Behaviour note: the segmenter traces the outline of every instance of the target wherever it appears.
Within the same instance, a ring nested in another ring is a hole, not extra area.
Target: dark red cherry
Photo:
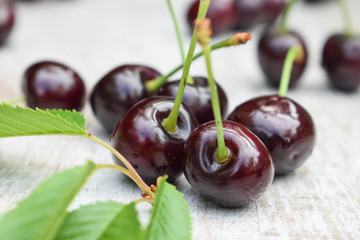
[[[76,72],[67,66],[60,63],[49,61],[43,61],[32,65],[27,69],[24,75],[22,85],[28,106],[32,108],[57,108],[73,110],[72,109],[79,111],[84,107],[86,99],[86,91],[84,82]]]
[[[197,126],[197,122],[190,108],[185,105],[181,106],[177,124],[177,131],[174,133],[170,133],[164,128],[162,123],[164,119],[168,117],[174,104],[174,98],[162,96],[157,96],[144,99],[129,110],[116,127],[111,137],[111,145],[125,157],[135,169],[146,183],[151,184],[155,184],[158,177],[166,174],[169,176],[169,181],[173,181],[182,173],[182,167],[184,144],[190,134]]]
[[[321,3],[330,2],[333,0],[305,0],[305,2],[312,3]]]
[[[234,26],[236,15],[235,7],[233,1],[227,0],[212,0],[211,2],[206,16],[211,20],[213,33],[216,34],[226,31],[230,29]],[[193,29],[195,20],[197,16],[200,1],[195,1],[190,7],[187,16],[187,21],[189,26]]]
[[[262,140],[271,153],[275,168],[276,174],[285,174],[290,172],[301,166],[304,162],[311,154],[315,143],[315,128],[311,117],[307,111],[296,102],[288,98],[275,95],[257,97],[240,105],[229,115],[228,119],[242,124],[248,128]]]
[[[211,101],[211,96],[207,78],[201,77],[193,77],[194,84],[186,84],[185,91],[183,97],[183,102],[185,103],[192,109],[199,124],[202,124],[209,121],[214,120],[214,118]],[[167,82],[157,91],[157,95],[162,95],[176,97],[179,87],[180,80],[176,80],[178,81]],[[221,87],[217,83],[217,87],[220,105],[221,112],[223,118],[227,114],[228,104],[227,98],[225,93]]]
[[[286,2],[285,0],[263,0],[263,4],[261,9],[261,13],[259,15],[258,21],[261,22],[271,23],[275,21],[285,8]]]
[[[208,198],[221,205],[228,207],[238,207],[249,203],[259,198],[268,188],[272,182],[274,177],[274,169],[270,154],[266,147],[255,135],[242,125],[231,121],[223,121],[223,127],[226,146],[230,154],[229,159],[224,163],[219,163],[215,158],[215,154],[217,150],[217,132],[215,123],[213,121],[204,124],[195,129],[186,142],[185,147],[184,174],[192,187]]]
[[[145,81],[161,76],[159,72],[149,67],[141,65],[124,65],[114,69],[103,77],[96,85],[93,89],[90,99],[92,109],[95,115],[107,131],[111,133],[114,129],[119,121],[131,107],[141,100],[150,96],[144,86]]]
[[[323,67],[327,73],[331,84],[336,89],[348,92],[352,92],[357,90],[360,85],[360,36],[347,37],[342,34],[334,34],[327,40],[323,50],[322,61]]]
[[[15,19],[15,14],[14,5],[12,2],[8,1],[4,0],[6,1],[0,1],[0,45],[4,44],[5,40],[7,39],[13,28],[14,23]]]
[[[276,29],[267,29],[262,36],[258,45],[258,57],[260,64],[261,68],[263,71],[269,84],[274,87],[278,87],[280,82],[283,67],[284,63],[287,53],[292,46],[297,45],[301,45],[304,51],[304,56],[303,61],[299,62],[300,61],[294,62],[293,67],[291,74],[290,82],[289,87],[293,87],[295,85],[302,74],[303,73],[307,63],[308,54],[305,42],[301,36],[297,33],[293,31],[289,31],[285,33],[281,33]]]
[[[259,17],[261,13],[263,5],[263,0],[234,0],[234,1],[236,8],[236,20],[235,27],[238,29],[248,29],[252,27],[256,24]]]

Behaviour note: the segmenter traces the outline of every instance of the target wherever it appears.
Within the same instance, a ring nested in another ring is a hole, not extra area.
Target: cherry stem
[[[176,33],[177,38],[180,51],[181,56],[182,58],[182,62],[185,63],[185,52],[184,50],[182,37],[180,31],[180,30],[176,16],[172,6],[171,0],[167,0],[167,3],[171,16],[174,26]],[[189,73],[187,81],[188,84],[194,84],[194,81],[190,75]]]
[[[345,36],[348,37],[352,37],[353,35],[353,30],[352,23],[348,6],[346,0],[338,0],[339,3],[342,11],[343,19],[344,17],[345,27]]]
[[[119,171],[130,177],[139,187],[145,194],[149,196],[153,196],[154,194],[151,190],[151,188],[145,183],[132,166],[120,153],[111,146],[102,140],[98,138],[93,135],[86,135],[86,137],[100,144],[109,150],[125,165],[127,169],[124,168],[116,165],[110,165],[104,164],[99,166],[103,166],[105,168],[111,168]]]
[[[287,25],[287,21],[290,9],[292,8],[294,4],[298,2],[298,0],[290,0],[285,7],[284,12],[283,10],[282,16],[280,22],[279,29],[280,33],[284,34],[285,33],[288,31]]]
[[[246,43],[247,40],[251,38],[251,34],[247,33],[240,32],[235,34],[231,37],[220,42],[216,43],[211,46],[211,51],[216,50],[225,47],[229,47],[238,45]],[[147,81],[145,85],[148,92],[152,93],[154,92],[164,84],[167,80],[169,78],[173,75],[178,71],[183,68],[184,64],[180,64],[172,70],[167,74],[151,80]],[[192,58],[192,62],[193,61],[197,59],[203,55],[203,51],[202,51],[198,53]]]
[[[197,21],[196,30],[197,28],[197,38],[203,49],[206,64],[208,75],[208,83],[210,88],[212,108],[213,110],[215,122],[217,130],[217,138],[218,148],[215,155],[216,160],[220,163],[226,162],[229,158],[229,153],[226,147],[224,137],[222,121],[221,113],[218,94],[217,87],[214,79],[211,60],[211,56],[210,38],[212,34],[210,23],[210,19],[202,19]]]
[[[296,45],[292,47],[291,47],[287,53],[285,60],[284,65],[282,72],[281,80],[280,82],[278,95],[281,97],[285,97],[287,94],[287,92],[291,76],[294,61],[295,62],[303,62],[304,60],[304,50],[301,45]]]
[[[196,26],[195,26],[187,56],[185,62],[181,78],[177,95],[172,110],[169,115],[163,122],[163,126],[167,131],[171,133],[175,133],[177,130],[177,120],[185,88],[187,79],[189,72],[192,60],[194,53],[196,47],[197,41],[195,34],[196,30]],[[200,0],[200,4],[198,13],[197,18],[198,19],[204,18],[206,14],[211,1],[212,0]]]
[[[145,198],[142,198],[138,199],[132,202],[136,204],[144,202],[151,203],[153,203],[153,198],[149,199]]]
[[[11,99],[5,102],[8,103],[6,104],[13,105],[24,102],[25,100],[26,102],[26,95],[25,97],[24,95],[13,99]]]

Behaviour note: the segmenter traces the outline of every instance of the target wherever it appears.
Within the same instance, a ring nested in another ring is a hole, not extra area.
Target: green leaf
[[[170,239],[177,240],[191,240],[191,219],[189,209],[185,199],[183,198],[183,194],[177,190],[174,186],[168,183],[164,179],[159,182],[157,188],[154,205],[151,218],[150,223],[145,232],[142,239],[151,240],[166,240]]]
[[[55,239],[58,240],[82,240],[84,239],[89,240],[122,239],[138,239],[141,233],[140,224],[137,218],[137,213],[134,207],[134,204],[127,205],[111,202],[104,203],[99,203],[82,207],[70,213],[67,218]]]
[[[141,227],[140,223],[137,217],[137,212],[135,208],[135,204],[131,203],[122,210],[116,217],[105,232],[98,240],[133,240],[140,239],[141,233],[142,235]]]
[[[71,134],[82,135],[87,134],[85,119],[82,115],[74,110],[73,111],[56,109],[52,110],[47,110],[24,108],[17,106],[13,107],[3,102],[0,106],[0,137],[22,136],[35,135],[58,134]]]
[[[92,162],[88,162],[87,165],[76,167],[56,174],[51,177],[38,186],[28,197],[18,204],[16,208],[2,216],[0,220],[0,236],[1,240],[47,240],[54,239],[65,219],[68,214],[66,210],[81,188],[96,169],[96,165]]]

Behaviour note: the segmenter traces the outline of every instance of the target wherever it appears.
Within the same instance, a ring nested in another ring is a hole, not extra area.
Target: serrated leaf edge
[[[85,117],[81,113],[74,111],[76,110],[69,111],[71,110],[55,109],[47,109],[45,110],[37,108],[35,110],[31,108],[28,107],[24,108],[20,106],[17,105],[14,107],[4,102],[0,104],[0,108],[4,106],[10,108],[14,110],[19,108],[24,114],[24,111],[31,111],[34,113],[38,112],[54,119],[58,118],[62,120],[67,126],[76,128],[81,131],[75,135],[86,134],[87,134],[87,131],[78,125],[75,121],[71,123],[64,118],[58,113],[55,113],[56,110],[57,111],[67,113],[67,112],[74,113],[74,112],[80,116]],[[46,135],[54,135],[65,134],[63,135],[70,134],[76,134],[74,133],[69,133],[60,129],[56,126],[52,124],[47,123],[34,118],[31,116],[27,116],[30,118],[34,121],[35,121],[42,124],[46,124],[49,126],[55,128],[53,129],[58,129],[59,133],[49,133],[38,128],[15,120],[10,118],[4,114],[3,115],[0,111],[0,115],[4,116],[10,120],[15,121],[19,124],[25,126],[26,126],[37,129],[42,133],[32,134],[28,134],[21,131],[21,136]],[[15,132],[19,132],[19,130],[0,123],[0,125],[4,126],[11,129],[15,130]],[[3,128],[2,127],[2,131],[9,132],[9,131]],[[18,136],[20,135],[12,134],[12,136]],[[54,113],[51,112],[52,111],[54,111]],[[1,135],[0,138],[2,138]]]

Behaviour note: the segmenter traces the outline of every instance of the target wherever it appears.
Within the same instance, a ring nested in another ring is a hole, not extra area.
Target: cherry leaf
[[[88,162],[86,165],[73,168],[56,174],[49,178],[38,186],[28,197],[18,204],[15,209],[7,213],[0,218],[0,235],[1,240],[47,240],[54,239],[68,214],[66,210],[81,188],[96,169],[96,165],[92,162]]]
[[[151,240],[165,240],[169,239],[184,240],[191,240],[191,219],[190,215],[189,208],[184,198],[182,193],[177,190],[174,186],[166,182],[166,179],[161,179],[158,184],[152,213],[149,225],[143,235],[142,239]]]
[[[74,110],[73,111],[57,109],[46,110],[38,109],[34,110],[30,108],[23,108],[18,106],[14,107],[2,102],[0,105],[0,137],[24,136],[33,135],[65,134],[83,135],[87,134],[85,118],[79,113]]]
[[[84,206],[70,213],[59,232],[55,240],[110,240],[125,239],[134,240],[139,239],[142,232],[140,228],[141,226],[137,217],[137,213],[133,204],[126,205],[113,202],[106,202],[104,203],[97,203],[92,205]]]

